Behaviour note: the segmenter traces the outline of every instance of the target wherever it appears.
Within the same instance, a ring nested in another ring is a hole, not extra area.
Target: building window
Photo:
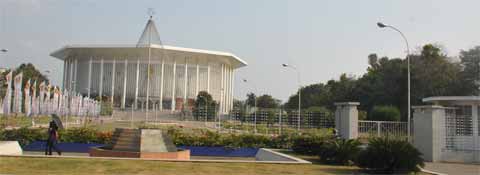
[[[455,117],[454,121],[455,129],[455,135],[460,136],[472,136],[473,134],[473,130],[472,111],[472,106],[454,106],[458,109],[455,110]]]

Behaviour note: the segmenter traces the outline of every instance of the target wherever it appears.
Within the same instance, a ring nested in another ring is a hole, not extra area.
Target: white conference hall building
[[[109,98],[115,108],[125,109],[131,107],[135,109],[145,108],[147,103],[149,109],[154,109],[176,111],[192,108],[197,94],[201,91],[207,91],[219,105],[219,111],[226,114],[233,108],[234,77],[236,69],[246,66],[246,62],[231,53],[170,46],[163,45],[158,34],[154,21],[150,18],[137,44],[133,45],[68,45],[50,54],[54,57],[64,61],[63,85],[64,89],[81,94],[85,96]],[[150,64],[150,70],[147,69]]]

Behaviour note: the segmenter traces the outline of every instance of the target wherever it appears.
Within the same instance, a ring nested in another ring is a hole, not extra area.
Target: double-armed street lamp
[[[295,72],[296,70],[297,75],[298,87],[299,85],[298,94],[298,113],[297,126],[297,130],[300,131],[301,115],[301,88],[300,73],[295,66],[294,66],[287,64],[282,64],[283,67],[290,68],[294,70]]]
[[[411,109],[411,89],[410,91],[411,85],[411,81],[410,64],[410,60],[409,56],[410,56],[409,44],[407,39],[403,33],[398,29],[393,26],[384,24],[385,23],[378,22],[377,25],[380,28],[388,28],[392,29],[396,31],[401,35],[405,42],[407,51],[407,56],[406,56],[408,67],[407,65],[408,79],[408,109],[407,128],[407,138],[409,142],[410,140],[410,133],[411,127],[410,128]]]

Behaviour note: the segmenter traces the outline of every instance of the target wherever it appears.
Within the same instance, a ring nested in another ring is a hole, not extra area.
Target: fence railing
[[[405,137],[407,136],[407,132],[408,126],[407,122],[385,121],[370,121],[360,120],[358,124],[359,133],[359,137],[381,137],[385,136],[398,137]]]

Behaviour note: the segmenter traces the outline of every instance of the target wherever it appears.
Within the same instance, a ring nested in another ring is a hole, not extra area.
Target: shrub
[[[9,141],[15,140],[19,142],[19,144],[23,146],[28,144],[36,140],[46,140],[48,136],[47,133],[46,129],[31,129],[24,127],[23,128],[8,130],[4,130],[0,131],[0,140],[11,140]]]
[[[82,127],[83,128],[73,128],[66,130],[59,130],[59,136],[60,142],[65,142],[88,143],[95,143],[106,144],[111,143],[112,132],[101,132],[95,129]],[[29,128],[18,128],[20,129],[4,130],[0,131],[0,140],[14,140],[19,141],[20,145],[24,146],[29,144],[34,141],[45,140],[48,138],[47,128],[37,128],[33,129]]]
[[[86,127],[81,127],[79,128],[73,128],[65,130],[60,130],[59,137],[60,135],[60,142],[67,142],[86,143],[95,143],[106,144],[111,143],[112,132],[101,132],[95,129]]]
[[[327,138],[323,137],[309,136],[298,136],[300,137],[296,137],[293,139],[292,150],[295,152],[299,154],[310,155],[317,155],[320,150],[324,145],[326,142]]]
[[[360,142],[356,140],[352,139],[348,140],[342,139],[338,139],[331,141],[323,145],[318,154],[320,158],[320,162],[321,161],[328,164],[332,164],[351,165],[360,151]]]
[[[400,121],[400,113],[399,109],[393,106],[374,106],[374,107],[369,118],[370,120],[387,121]]]
[[[101,106],[100,115],[107,116],[108,116],[112,115],[113,111],[112,102],[110,100],[106,100],[101,102]]]
[[[308,108],[305,111],[305,112],[310,113],[320,113],[324,114],[327,118],[332,118],[334,117],[332,111],[331,111],[325,107],[323,106],[312,106]]]
[[[368,147],[363,151],[359,155],[357,159],[356,164],[360,167],[372,172],[379,173],[404,173],[417,172],[420,170],[418,166],[424,167],[424,161],[421,157],[421,153],[408,142],[403,140],[392,139],[386,138],[374,138],[370,139]]]

